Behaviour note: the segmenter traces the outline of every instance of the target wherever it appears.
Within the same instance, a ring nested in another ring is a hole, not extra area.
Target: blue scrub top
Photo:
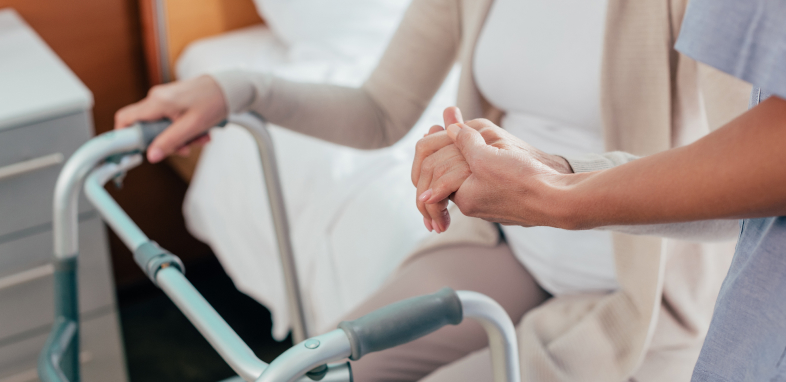
[[[749,381],[786,382],[786,217],[741,220],[741,232],[734,259],[720,292],[709,331],[694,371],[692,381]],[[755,86],[751,99],[752,107],[772,93],[786,99],[786,0],[691,0],[675,49],[686,55],[751,83]]]

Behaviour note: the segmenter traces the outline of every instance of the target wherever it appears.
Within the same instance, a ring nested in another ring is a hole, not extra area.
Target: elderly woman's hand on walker
[[[439,232],[444,231],[450,223],[447,207],[448,199],[453,200],[463,214],[502,224],[529,226],[563,226],[561,217],[571,212],[562,196],[576,175],[565,176],[573,172],[565,158],[545,153],[531,146],[485,119],[479,119],[463,123],[451,123],[444,132],[434,129],[418,143],[412,174],[413,182],[418,189],[418,207],[428,225],[428,220],[433,220],[432,226]]]
[[[201,135],[224,119],[228,113],[223,93],[218,84],[210,76],[205,75],[195,78],[152,87],[145,99],[122,108],[115,115],[115,129],[121,129],[140,121],[150,121],[166,118],[170,119],[173,123],[153,141],[147,151],[148,160],[153,163],[159,162],[167,156],[176,153],[182,155],[187,155],[189,151],[189,144],[202,145],[209,141],[209,135]]]

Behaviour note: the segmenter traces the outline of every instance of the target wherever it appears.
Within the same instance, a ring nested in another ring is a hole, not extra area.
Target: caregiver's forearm
[[[567,207],[561,219],[564,228],[581,229],[612,225],[661,223],[711,219],[774,216],[786,214],[786,109],[786,100],[772,97],[718,130],[690,145],[649,156],[605,171],[565,176],[551,194]]]
[[[715,219],[698,221],[655,224],[621,225],[598,227],[597,229],[637,235],[652,236],[699,242],[709,242],[726,241],[736,238],[739,233],[739,222],[735,219]],[[640,158],[629,153],[616,151],[598,154],[594,153],[574,156],[563,156],[569,163],[574,173],[581,173],[608,169],[625,164]]]
[[[635,235],[650,236],[682,240],[696,242],[719,242],[732,240],[737,238],[740,230],[739,225],[739,220],[735,219],[715,219],[711,220],[704,220],[685,222],[679,222],[656,224],[619,225],[598,227],[597,230],[612,231]]]

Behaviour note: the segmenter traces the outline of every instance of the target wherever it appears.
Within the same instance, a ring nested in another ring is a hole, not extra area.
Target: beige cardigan
[[[526,315],[518,327],[523,381],[688,381],[708,326],[717,293],[729,263],[734,244],[702,244],[614,233],[614,242],[617,273],[621,289],[609,294],[564,296],[553,298]],[[377,148],[395,143],[414,125],[457,59],[463,66],[457,103],[466,118],[495,117],[495,111],[478,92],[471,73],[474,45],[493,0],[414,0],[375,71],[359,90],[327,85],[294,83],[258,73],[228,72],[214,75],[224,92],[231,112],[253,110],[276,124],[335,143],[362,148]],[[607,148],[645,156],[684,143],[724,123],[745,110],[749,86],[705,67],[672,50],[685,8],[685,0],[609,0],[602,81],[602,107]],[[456,216],[449,231],[424,243],[420,251],[436,246],[469,243],[496,245],[500,238],[495,226],[482,220]],[[601,155],[570,159],[575,169],[586,171],[620,164]]]

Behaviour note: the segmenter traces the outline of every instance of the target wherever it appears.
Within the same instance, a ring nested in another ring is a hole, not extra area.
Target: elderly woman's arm
[[[148,159],[155,162],[179,149],[187,142],[213,126],[229,113],[248,111],[254,111],[271,122],[308,135],[351,147],[370,149],[391,145],[405,135],[417,121],[444,80],[455,61],[461,37],[458,7],[458,2],[449,0],[414,0],[405,14],[398,29],[377,66],[368,79],[359,89],[331,85],[299,83],[285,80],[266,74],[235,71],[154,87],[147,98],[120,110],[116,116],[116,128],[121,128],[140,120],[149,120],[167,117],[173,120],[173,124],[153,142],[148,152]]]

